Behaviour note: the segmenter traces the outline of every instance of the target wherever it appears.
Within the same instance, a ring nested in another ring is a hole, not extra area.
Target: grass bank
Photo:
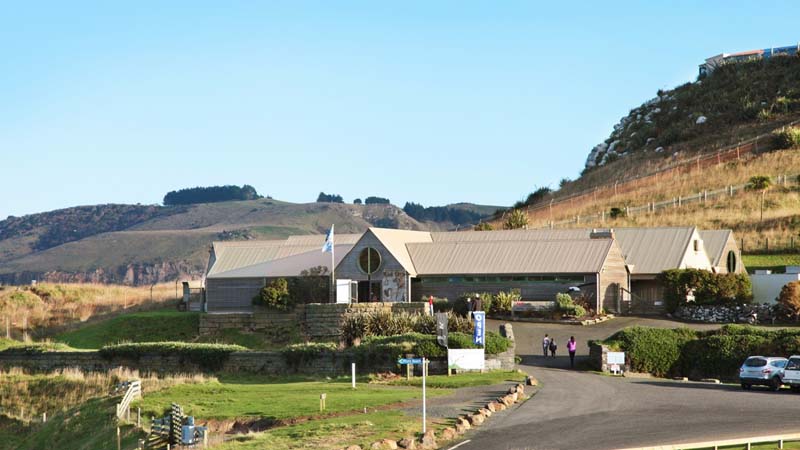
[[[763,269],[767,269],[771,270],[775,273],[783,272],[786,265],[800,265],[800,253],[788,253],[786,254],[748,254],[742,255],[743,262],[748,271],[752,273],[754,270]]]
[[[67,344],[74,348],[87,349],[97,349],[107,345],[122,342],[153,342],[176,341],[192,341],[197,337],[199,324],[199,313],[171,311],[155,311],[120,315],[111,319],[91,324],[56,336],[56,340]]]

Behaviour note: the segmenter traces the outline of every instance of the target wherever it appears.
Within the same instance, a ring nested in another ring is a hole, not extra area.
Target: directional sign
[[[422,358],[400,358],[397,363],[402,365],[405,364],[419,365],[422,364]]]

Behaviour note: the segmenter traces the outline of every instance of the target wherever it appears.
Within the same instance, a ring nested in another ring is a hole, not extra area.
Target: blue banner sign
[[[420,365],[422,364],[422,358],[401,358],[398,360],[398,364],[403,365],[405,364]]]
[[[473,343],[476,345],[485,346],[485,311],[473,311],[474,324],[474,328]]]

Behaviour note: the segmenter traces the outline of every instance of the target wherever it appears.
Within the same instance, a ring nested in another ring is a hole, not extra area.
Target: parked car
[[[770,387],[773,391],[777,391],[783,383],[784,370],[788,362],[787,358],[777,357],[749,356],[741,367],[739,377],[742,388],[746,390],[751,388],[754,385],[761,385]]]
[[[800,392],[800,356],[794,355],[789,358],[782,378],[783,383],[790,386],[793,392]]]

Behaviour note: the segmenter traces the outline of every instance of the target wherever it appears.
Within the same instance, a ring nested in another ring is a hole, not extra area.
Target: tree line
[[[187,188],[169,192],[164,196],[163,203],[165,206],[193,204],[243,200],[252,200],[262,198],[257,192],[254,187],[246,184],[240,187],[233,185],[202,187]]]

